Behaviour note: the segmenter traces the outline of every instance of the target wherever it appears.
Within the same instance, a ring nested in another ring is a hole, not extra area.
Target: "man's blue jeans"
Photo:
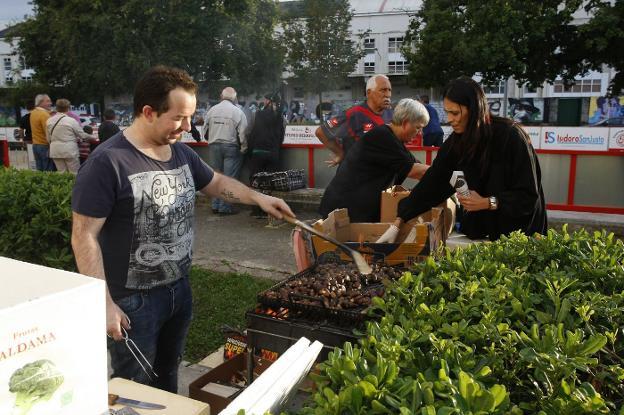
[[[41,144],[33,144],[33,153],[35,158],[36,166],[37,171],[55,171],[56,169],[53,162],[49,157],[49,146]]]
[[[124,340],[117,342],[108,337],[108,348],[111,355],[112,377],[121,377],[177,394],[178,370],[192,316],[192,299],[188,276],[170,284],[142,291],[116,301],[117,305],[127,314],[131,322],[128,334],[153,367],[158,376],[150,380],[127,347]]]
[[[243,157],[237,144],[221,143],[217,142],[209,144],[208,148],[209,164],[212,168],[222,173],[227,176],[237,179],[242,165]],[[212,209],[221,213],[228,213],[232,212],[232,205],[220,199],[212,197]]]

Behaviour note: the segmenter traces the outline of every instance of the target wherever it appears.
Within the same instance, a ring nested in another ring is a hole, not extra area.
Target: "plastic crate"
[[[255,189],[266,190],[272,190],[272,185],[273,173],[267,172],[260,172],[252,175],[250,182],[251,187]]]
[[[272,174],[272,186],[274,190],[283,191],[290,191],[307,187],[304,174],[304,170],[299,170],[289,170],[281,172],[276,172]]]

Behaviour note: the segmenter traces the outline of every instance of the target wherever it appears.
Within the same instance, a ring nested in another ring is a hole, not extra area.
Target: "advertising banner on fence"
[[[569,127],[541,127],[541,139],[540,148],[544,150],[571,150],[594,151],[607,151],[609,142],[609,128],[605,128],[593,127],[589,128]]]
[[[541,127],[523,126],[523,128],[528,134],[531,140],[531,143],[534,149],[539,149],[540,147],[541,139],[540,141],[541,133]]]
[[[287,125],[285,131],[285,136],[283,144],[317,145],[322,145],[322,144],[315,135],[315,132],[318,126],[292,125]]]
[[[624,127],[612,127],[610,129],[609,150],[619,150],[624,151]]]

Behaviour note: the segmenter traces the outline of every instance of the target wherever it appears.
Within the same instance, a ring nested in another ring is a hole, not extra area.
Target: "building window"
[[[367,74],[374,74],[375,72],[375,63],[374,61],[372,62],[364,62],[364,73]]]
[[[533,94],[537,93],[537,88],[533,87],[529,87],[528,85],[524,85],[524,94]]]
[[[12,65],[11,58],[4,57],[4,70],[7,71],[11,71],[12,69]]]
[[[368,38],[364,39],[364,50],[365,54],[373,54],[375,51],[375,39],[373,38]]]
[[[403,41],[403,37],[390,37],[388,43],[388,52],[391,53],[400,53]]]
[[[600,79],[584,79],[575,81],[572,85],[565,86],[562,80],[556,80],[554,83],[554,93],[600,93],[602,80]]]
[[[505,90],[505,85],[506,81],[505,80],[501,80],[497,85],[484,85],[483,87],[485,94],[500,94],[498,95],[504,94]]]
[[[388,62],[388,73],[393,74],[399,74],[406,73],[407,69],[407,65],[406,61],[390,61],[392,62]]]
[[[13,77],[10,75],[6,75],[5,80],[6,83],[12,83],[13,81]]]

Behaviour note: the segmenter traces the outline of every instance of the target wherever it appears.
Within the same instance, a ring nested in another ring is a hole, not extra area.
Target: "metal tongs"
[[[122,336],[126,346],[142,369],[148,377],[151,382],[155,379],[151,376],[158,377],[157,373],[154,371],[152,366],[148,360],[140,350],[134,341],[130,338],[126,329],[121,325]],[[130,324],[130,319],[126,317],[128,320],[128,324]],[[113,337],[111,336],[107,334],[108,337]]]

